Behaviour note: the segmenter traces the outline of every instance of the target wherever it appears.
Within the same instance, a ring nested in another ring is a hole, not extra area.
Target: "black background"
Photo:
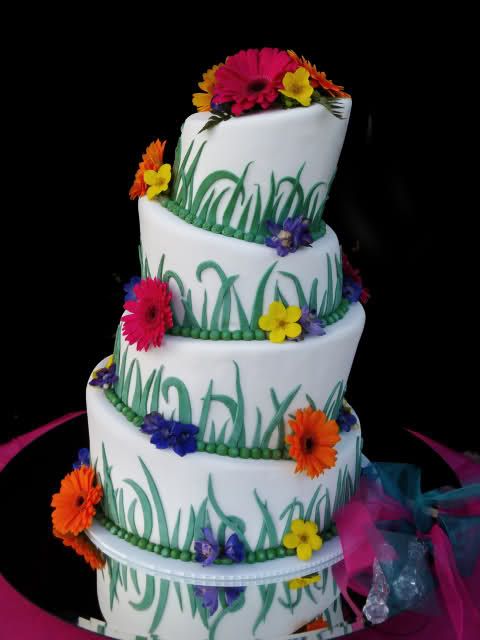
[[[77,15],[60,25],[47,19],[37,28],[34,15],[21,27],[17,46],[9,51],[8,80],[12,82],[6,122],[14,141],[8,161],[13,180],[3,185],[11,204],[4,210],[5,238],[3,289],[4,342],[8,391],[4,398],[1,440],[5,441],[71,410],[83,409],[85,381],[98,360],[112,351],[114,334],[123,307],[122,283],[138,272],[137,247],[139,238],[137,204],[128,200],[128,191],[143,150],[154,138],[167,139],[167,159],[172,159],[181,123],[193,110],[191,95],[204,70],[242,48],[268,46],[291,48],[310,59],[353,95],[353,110],[342,157],[325,216],[354,262],[360,269],[373,297],[367,307],[367,323],[350,377],[347,397],[362,419],[366,453],[373,459],[417,462],[429,470],[433,484],[446,479],[445,470],[425,448],[404,431],[404,427],[415,428],[459,450],[478,448],[478,411],[475,405],[475,357],[476,334],[468,320],[475,317],[476,287],[469,248],[474,205],[462,202],[462,181],[453,176],[469,161],[455,149],[470,121],[466,86],[458,78],[459,51],[427,21],[419,23],[418,16],[356,18],[346,10],[330,17],[299,4],[285,12],[278,6],[270,20],[260,22],[250,8],[235,4],[235,12],[214,21],[223,11],[219,5],[206,6],[192,14],[188,8],[177,7],[174,17],[152,12],[148,4],[128,8],[128,27],[94,16]]]

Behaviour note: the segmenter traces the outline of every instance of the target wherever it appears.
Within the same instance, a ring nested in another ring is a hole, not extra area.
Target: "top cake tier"
[[[213,128],[202,131],[210,116],[209,112],[193,114],[185,120],[176,152],[173,179],[168,208],[188,222],[226,235],[263,243],[266,221],[282,223],[288,218],[302,216],[310,220],[310,229],[315,239],[324,233],[322,216],[330,185],[333,180],[347,129],[351,106],[350,98],[337,98],[337,104],[342,117],[337,117],[320,104],[313,104],[307,108],[285,109],[274,109],[230,119]]]

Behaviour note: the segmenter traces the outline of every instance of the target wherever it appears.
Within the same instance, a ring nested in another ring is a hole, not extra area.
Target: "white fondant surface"
[[[328,185],[334,176],[347,129],[351,106],[351,99],[338,99],[342,104],[344,118],[336,118],[321,105],[313,105],[307,108],[272,110],[231,119],[207,131],[199,133],[209,117],[210,113],[196,113],[188,117],[183,126],[181,137],[181,161],[193,142],[190,162],[203,143],[206,142],[196,168],[193,180],[194,194],[204,179],[215,171],[225,170],[240,176],[247,165],[251,163],[244,182],[246,197],[255,193],[259,184],[263,203],[267,202],[272,171],[277,181],[285,177],[295,177],[302,166],[301,183],[305,193],[318,181],[323,181]],[[238,223],[243,207],[238,203],[231,221],[233,228]],[[223,198],[217,212],[217,223],[221,220],[228,198]],[[217,184],[217,193],[228,186],[232,190],[232,183],[225,180],[225,185]]]
[[[213,532],[218,532],[222,521],[219,508],[227,518],[240,519],[243,523],[245,540],[252,550],[280,545],[284,532],[289,530],[288,521],[289,515],[316,520],[320,530],[327,526],[325,510],[330,509],[332,513],[354,491],[360,469],[360,426],[355,427],[348,433],[344,433],[337,447],[337,465],[313,480],[303,473],[294,474],[295,462],[283,460],[246,460],[199,452],[179,458],[172,450],[158,450],[151,444],[148,436],[140,431],[113,407],[98,388],[87,387],[87,401],[91,459],[99,474],[107,498],[106,466],[108,467],[118,512],[122,500],[122,511],[129,514],[126,527],[130,532],[136,529],[141,537],[146,529],[145,510],[138,505],[139,493],[134,487],[138,485],[151,505],[151,511],[158,511],[144,468],[149,470],[161,500],[171,544],[172,532],[176,531],[178,547],[182,548],[188,538],[188,527],[191,511],[198,517],[204,501]],[[276,543],[262,533],[266,520],[260,502],[265,506],[275,531]],[[151,543],[161,543],[159,520],[151,517],[153,528],[149,537]],[[193,541],[188,547],[193,552]]]
[[[317,298],[319,310],[328,285],[328,256],[331,267],[332,292],[336,290],[338,278],[336,260],[341,264],[341,258],[338,240],[332,229],[328,227],[325,236],[313,243],[311,248],[305,247],[284,257],[279,257],[272,248],[219,235],[188,224],[171,213],[157,201],[150,201],[145,197],[139,200],[139,212],[142,248],[144,256],[147,260],[152,277],[156,275],[160,263],[164,255],[163,272],[174,271],[180,278],[184,286],[183,296],[176,281],[172,278],[168,281],[173,294],[173,306],[178,319],[182,324],[185,311],[182,302],[190,289],[193,312],[199,323],[201,322],[205,291],[207,295],[207,315],[209,327],[221,285],[220,278],[214,269],[206,269],[201,276],[201,281],[197,277],[197,267],[203,263],[213,260],[221,267],[227,277],[237,276],[234,287],[249,321],[251,319],[257,288],[264,274],[275,264],[274,270],[268,279],[265,291],[263,313],[267,312],[269,304],[274,301],[276,284],[290,305],[300,305],[294,282],[279,272],[283,271],[294,274],[298,278],[308,303],[313,282],[317,279]],[[237,300],[232,296],[229,330],[235,330],[240,328]]]
[[[161,347],[139,352],[122,337],[120,359],[127,350],[125,371],[129,370],[133,360],[137,360],[143,385],[153,372],[163,366],[163,378],[174,377],[182,381],[188,391],[193,424],[199,425],[206,394],[212,380],[212,394],[226,396],[238,400],[235,362],[238,366],[244,409],[245,446],[253,446],[259,410],[262,420],[261,432],[265,433],[267,426],[275,414],[271,389],[281,403],[294,389],[301,385],[285,411],[284,416],[308,405],[307,393],[318,408],[323,409],[331,393],[339,382],[346,384],[360,336],[363,329],[365,316],[362,306],[358,303],[351,306],[344,318],[327,328],[326,335],[318,337],[311,336],[300,342],[272,343],[268,341],[207,341],[166,335]],[[224,403],[212,401],[205,436],[208,442],[214,422],[217,432],[226,423],[226,442],[233,429],[232,414]],[[159,411],[170,417],[174,410],[178,420],[178,394],[171,388],[168,395],[160,394]],[[283,447],[283,437],[276,427],[268,443],[270,447]],[[131,406],[136,386],[136,373],[131,382],[127,405]]]

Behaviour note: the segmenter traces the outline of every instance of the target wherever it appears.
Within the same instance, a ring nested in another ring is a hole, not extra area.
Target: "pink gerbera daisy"
[[[170,306],[172,296],[167,284],[156,278],[147,278],[140,281],[133,289],[135,299],[125,302],[124,309],[130,313],[123,316],[123,334],[130,344],[137,344],[137,351],[146,350],[152,345],[156,347],[160,346],[166,331],[173,326],[172,312]]]
[[[225,64],[217,70],[214,92],[214,102],[218,104],[232,103],[232,114],[238,116],[258,105],[267,110],[278,97],[278,90],[282,85],[282,80],[286,72],[295,70],[298,66],[286,52],[273,48],[263,48],[262,50],[250,49],[246,51],[241,51],[227,59]]]

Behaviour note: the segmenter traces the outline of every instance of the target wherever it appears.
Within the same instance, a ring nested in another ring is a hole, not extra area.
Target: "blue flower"
[[[356,281],[350,277],[344,277],[343,284],[343,288],[342,293],[344,298],[348,300],[351,304],[359,301],[362,295],[363,288],[361,283]]]
[[[219,546],[210,527],[202,528],[202,532],[205,538],[195,541],[194,548],[196,555],[196,562],[202,562],[202,566],[209,566],[216,560],[219,554]]]
[[[195,585],[194,590],[195,596],[201,600],[202,606],[208,610],[209,616],[212,616],[216,611],[218,607],[218,587],[212,586],[207,586]]]
[[[73,464],[73,469],[79,469],[82,465],[89,466],[90,466],[90,453],[88,448],[81,448],[78,452],[78,459]]]
[[[270,236],[265,238],[265,244],[270,247],[276,249],[279,256],[283,257],[290,253],[296,252],[299,247],[304,246],[311,246],[313,239],[309,229],[309,220],[301,217],[295,218],[287,218],[282,225],[269,220],[266,224]]]
[[[202,606],[208,610],[209,616],[212,616],[216,611],[218,607],[218,598],[221,588],[213,586],[207,586],[195,585],[194,590],[195,596],[201,600]],[[239,587],[224,587],[223,590],[227,607],[231,606],[245,590],[245,587]]]
[[[133,276],[128,283],[124,284],[123,288],[125,292],[124,302],[131,301],[135,301],[137,298],[134,292],[134,287],[141,282],[141,278],[138,276]]]
[[[196,426],[170,420],[166,420],[159,412],[153,412],[145,416],[141,431],[151,436],[150,442],[160,449],[165,449],[172,448],[177,455],[183,456],[189,453],[194,453],[197,449],[197,443],[196,436],[199,430]]]
[[[242,562],[245,558],[245,552],[243,544],[238,537],[237,533],[233,533],[228,539],[225,544],[224,551],[224,555],[229,558],[234,562]]]
[[[320,336],[325,334],[325,322],[320,318],[316,316],[315,310],[310,310],[308,306],[304,306],[302,309],[302,313],[301,317],[299,321],[305,333],[313,335]]]
[[[348,432],[351,430],[352,426],[356,424],[357,420],[350,410],[343,407],[342,408],[336,421],[339,427],[342,432]]]
[[[116,364],[113,363],[113,359],[111,357],[105,367],[97,370],[92,374],[92,378],[89,383],[89,385],[102,387],[106,389],[110,387],[118,381],[118,377],[116,374]]]

